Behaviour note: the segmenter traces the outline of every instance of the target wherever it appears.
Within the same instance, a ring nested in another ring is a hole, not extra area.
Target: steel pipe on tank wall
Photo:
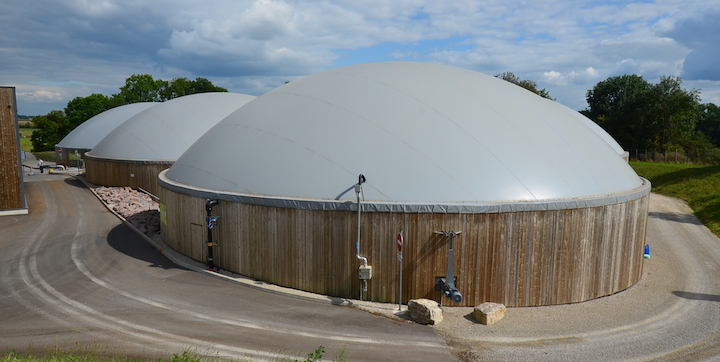
[[[215,271],[213,253],[213,248],[212,250],[213,242],[213,237],[212,230],[216,223],[219,217],[213,217],[212,214],[213,207],[219,204],[219,202],[217,199],[213,199],[206,202],[207,222],[207,238],[208,236],[207,245],[207,265],[209,271]]]

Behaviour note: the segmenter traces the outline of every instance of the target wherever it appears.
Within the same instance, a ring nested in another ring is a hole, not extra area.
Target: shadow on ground
[[[700,300],[707,301],[720,302],[720,295],[707,294],[701,293],[697,293],[681,291],[673,291],[672,294],[685,299],[694,300]]]
[[[650,212],[649,217],[658,219],[662,220],[671,221],[682,223],[686,223],[696,225],[703,225],[697,218],[697,217],[691,214],[674,213],[654,212]]]
[[[136,259],[148,262],[150,267],[155,267],[165,269],[185,269],[171,261],[142,238],[138,235],[125,224],[120,224],[114,228],[108,233],[107,240],[109,245],[116,250],[124,254]]]

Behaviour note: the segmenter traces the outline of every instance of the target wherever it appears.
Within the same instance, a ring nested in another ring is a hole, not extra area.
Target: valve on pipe
[[[463,231],[435,231],[436,234],[440,234],[449,237],[448,263],[446,277],[442,277],[436,278],[436,289],[442,290],[446,297],[448,297],[453,303],[460,303],[463,297],[459,290],[456,287],[457,279],[454,273],[454,256],[453,241],[454,237],[460,235]]]

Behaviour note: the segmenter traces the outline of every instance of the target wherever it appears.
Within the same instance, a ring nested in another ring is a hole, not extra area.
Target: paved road
[[[446,320],[437,327],[464,360],[484,361],[720,361],[720,241],[692,215],[692,211],[681,201],[652,193],[647,241],[651,246],[652,257],[644,262],[644,274],[639,283],[627,290],[609,297],[572,305],[545,307],[507,309],[506,318],[493,325],[485,326],[470,323],[466,317],[472,310],[465,308],[452,308],[445,311]]]
[[[504,320],[486,327],[473,322],[468,308],[445,308],[445,321],[433,328],[400,323],[347,308],[288,298],[223,281],[179,268],[118,222],[80,183],[72,180],[27,183],[31,215],[0,217],[0,352],[55,347],[70,348],[79,345],[135,357],[164,357],[189,349],[244,360],[306,355],[322,344],[333,358],[343,347],[349,360],[392,360],[437,361],[453,359],[448,348],[435,332],[443,336],[463,361],[720,361],[720,241],[695,219],[681,201],[653,194],[651,198],[648,240],[652,247],[652,258],[645,261],[643,278],[636,286],[615,295],[588,302],[562,306],[509,309]]]
[[[57,347],[65,350],[74,348],[144,358],[168,358],[174,354],[188,350],[241,360],[258,360],[303,357],[322,345],[331,359],[343,351],[346,358],[353,361],[403,360],[408,361],[430,360],[434,361],[453,360],[450,347],[429,327],[394,321],[350,308],[295,299],[242,286],[183,269],[171,262],[122,224],[96,200],[90,191],[74,178],[26,183],[30,215],[0,217],[0,354],[11,350],[40,352]]]

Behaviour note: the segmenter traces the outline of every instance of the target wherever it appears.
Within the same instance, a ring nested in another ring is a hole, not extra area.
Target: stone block
[[[504,318],[506,308],[504,304],[496,303],[486,302],[474,307],[473,316],[475,320],[482,324],[489,325],[494,323]]]
[[[436,301],[427,299],[415,299],[408,302],[408,310],[413,321],[420,324],[433,325],[442,322],[443,318],[442,310]]]

